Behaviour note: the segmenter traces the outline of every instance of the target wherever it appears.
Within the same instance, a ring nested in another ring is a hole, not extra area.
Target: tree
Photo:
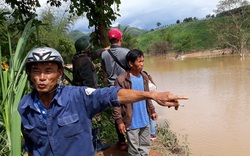
[[[249,11],[249,2],[246,0],[221,0],[217,6],[217,8],[214,13],[217,13],[217,17],[225,18],[219,23],[218,24],[216,29],[218,36],[219,40],[227,47],[233,48],[232,49],[232,50],[238,53],[242,56],[244,57],[244,53],[246,46],[246,35],[247,33],[244,28],[248,27],[249,19],[249,15],[248,17]]]
[[[189,18],[186,18],[182,21],[185,22],[192,22],[193,20],[193,18],[191,17],[187,17]]]
[[[158,23],[156,24],[158,28],[160,27],[161,23],[160,22],[156,22]]]
[[[103,47],[107,46],[108,42],[108,40],[106,36],[107,34],[107,29],[111,26],[111,22],[115,20],[117,16],[121,16],[116,12],[120,10],[119,9],[120,0],[95,0],[97,1],[91,0],[93,1],[85,0],[64,0],[64,2],[69,2],[70,4],[69,13],[72,15],[76,15],[81,16],[85,14],[86,12],[86,16],[89,21],[89,27],[90,27],[94,26],[95,30],[94,31],[91,35],[92,38],[95,38],[95,44],[99,45]],[[39,2],[39,0],[5,0],[6,3],[11,5],[11,6],[15,11],[16,12],[15,16],[19,18],[20,21],[24,23],[29,19],[31,19],[35,14],[36,8],[41,6]],[[53,6],[59,7],[63,4],[61,0],[47,0],[47,3]],[[113,7],[109,7],[113,5],[115,6]]]
[[[134,49],[136,46],[136,42],[137,42],[135,37],[134,37],[128,32],[130,31],[129,26],[127,26],[123,29],[122,34],[123,32],[123,38],[122,36],[123,41],[122,43],[123,47],[125,47],[129,49]],[[118,29],[122,30],[121,25],[118,25]]]
[[[180,22],[179,18],[176,22],[176,24],[179,24]]]
[[[211,14],[207,14],[209,15],[206,15],[206,19],[210,19],[211,18]]]
[[[195,17],[194,16],[193,21],[197,21],[198,19],[199,18]]]
[[[38,32],[38,36],[39,46],[43,45],[47,46],[52,47],[58,50],[62,53],[65,63],[71,63],[72,61],[73,56],[75,53],[74,40],[69,37],[68,33],[73,19],[68,17],[69,15],[62,16],[61,14],[57,15],[54,14],[56,13],[53,13],[51,8],[47,8],[42,11],[41,18],[41,20],[43,24],[39,25]]]
[[[170,48],[172,47],[170,47],[168,42],[166,41],[157,41],[155,42],[154,42],[150,45],[149,50],[150,53],[155,55],[159,55],[168,54],[166,53],[170,52]]]

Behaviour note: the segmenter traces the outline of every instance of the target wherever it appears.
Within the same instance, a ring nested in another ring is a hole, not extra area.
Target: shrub
[[[190,155],[189,147],[187,146],[189,145],[187,141],[187,136],[182,136],[184,137],[184,141],[181,143],[180,144],[177,136],[176,133],[173,132],[169,127],[169,125],[167,121],[165,121],[164,125],[161,126],[157,125],[156,127],[156,131],[158,139],[160,140],[164,147],[165,147],[174,154],[181,155],[183,155],[182,154],[187,156]]]

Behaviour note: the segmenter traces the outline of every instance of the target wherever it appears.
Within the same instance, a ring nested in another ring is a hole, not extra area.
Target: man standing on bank
[[[33,87],[33,91],[22,98],[19,104],[18,109],[21,119],[21,129],[25,140],[25,144],[29,153],[29,156],[68,156],[79,155],[94,156],[95,154],[92,142],[92,136],[91,132],[92,128],[92,118],[97,114],[110,107],[120,106],[120,102],[124,104],[149,99],[155,100],[159,105],[172,107],[178,107],[179,101],[189,99],[185,96],[178,96],[174,95],[170,92],[145,92],[126,89],[122,89],[118,87],[95,89],[84,86],[64,86],[60,82],[64,72],[64,62],[59,52],[53,48],[45,47],[32,49],[29,53],[26,62],[26,70],[30,83]]]
[[[127,69],[126,56],[129,50],[129,49],[121,47],[122,43],[122,33],[119,29],[115,28],[113,28],[109,31],[108,35],[111,45],[110,49],[103,52],[101,58],[102,56],[102,61],[103,69],[105,72],[107,76],[107,83],[109,87],[112,86],[114,86],[115,79]],[[120,150],[124,151],[127,150],[126,142],[125,137],[119,130],[117,124],[115,123],[116,132],[118,137],[118,141],[117,145],[118,145]]]
[[[128,143],[128,156],[148,156],[150,149],[150,119],[157,120],[157,114],[151,100],[143,100],[137,102],[119,106],[114,108],[113,116],[116,122],[121,133],[126,134]],[[126,89],[130,89],[142,91],[149,91],[149,82],[148,75],[144,72],[142,72],[144,64],[144,56],[142,51],[135,49],[130,51],[129,51],[126,57],[126,60],[129,66],[129,71],[125,72],[118,76],[115,82],[115,85]]]
[[[92,88],[98,88],[98,78],[96,70],[94,65],[92,61],[98,58],[105,49],[103,48],[98,49],[94,51],[93,52],[93,47],[88,38],[82,37],[77,40],[76,39],[75,45],[76,53],[73,58],[72,62],[73,66],[73,85],[76,86],[86,86]],[[99,122],[94,122],[92,133],[93,136],[92,139],[95,150],[98,152],[106,149],[110,146],[106,144],[102,144],[100,136],[101,130],[101,125]],[[100,121],[100,114],[96,114],[98,115],[93,118],[96,121]]]
[[[92,52],[92,46],[87,38],[80,37],[75,43],[76,54],[74,56],[72,61],[73,69],[73,85],[78,86],[87,86],[93,88],[97,88],[98,82],[97,74],[94,66],[92,62],[93,61],[90,55]],[[98,49],[99,53],[101,53],[106,49]]]

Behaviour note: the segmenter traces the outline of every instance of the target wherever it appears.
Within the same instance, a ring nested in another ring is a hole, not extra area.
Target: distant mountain
[[[133,36],[138,36],[143,34],[147,32],[146,30],[141,29],[134,27],[123,26],[119,25],[119,28],[123,33],[125,29],[127,29],[126,32],[127,33],[132,35]]]
[[[131,34],[133,36],[138,36],[143,34],[146,33],[146,30],[144,30],[137,28],[133,27],[119,26],[119,28],[123,33],[126,28],[126,33]],[[89,36],[89,34],[86,34],[78,30],[74,30],[70,32],[69,35],[74,41],[75,41],[81,37],[84,36]]]
[[[74,30],[69,33],[70,38],[74,40],[75,41],[81,37],[86,36],[87,37],[90,35],[88,34],[82,33],[82,32],[78,30]]]

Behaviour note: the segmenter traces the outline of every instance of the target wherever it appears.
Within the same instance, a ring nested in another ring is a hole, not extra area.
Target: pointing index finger
[[[189,99],[188,96],[177,96],[177,98],[175,99],[180,100],[188,100]]]

